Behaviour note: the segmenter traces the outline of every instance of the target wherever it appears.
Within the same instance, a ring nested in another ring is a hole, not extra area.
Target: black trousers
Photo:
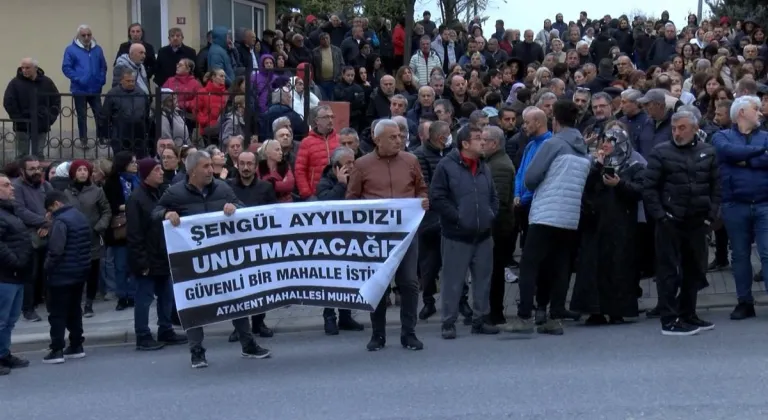
[[[83,289],[86,282],[80,282],[72,285],[60,286],[49,286],[47,290],[46,306],[49,313],[48,319],[50,327],[51,350],[63,350],[66,344],[65,339],[65,331],[69,331],[69,340],[71,346],[81,345],[84,341],[83,336],[82,311],[81,308]]]
[[[520,248],[523,249],[525,245],[526,240],[529,226],[530,205],[522,205],[514,208],[515,224],[515,231],[514,233],[515,239],[514,243],[519,236],[520,242]],[[512,251],[511,253],[514,253],[514,245]]]
[[[434,296],[437,292],[437,282],[442,265],[441,250],[441,232],[439,228],[437,229],[428,229],[419,235],[419,247],[418,251],[419,257],[419,267],[422,292],[422,299],[425,304],[434,304],[435,300]]]
[[[91,261],[90,268],[86,282],[86,303],[92,303],[98,291],[100,275],[100,269],[101,267],[99,259],[95,259]]]
[[[504,315],[505,280],[505,268],[512,255],[509,246],[513,241],[511,236],[502,236],[494,238],[493,260],[493,264],[490,287],[490,316],[495,317],[499,317]]]
[[[658,306],[661,316],[661,321],[663,325],[673,321],[677,318],[685,318],[695,314],[699,287],[706,281],[706,272],[708,253],[707,235],[708,227],[702,223],[691,225],[680,224],[672,222],[661,222],[656,224],[655,235],[655,242],[657,250],[657,278]]]
[[[36,306],[44,301],[45,291],[44,283],[45,273],[43,267],[45,259],[46,248],[42,248],[33,250],[33,254],[28,266],[31,281],[27,282],[24,287],[24,294],[22,312],[29,312],[35,310]]]
[[[526,240],[520,264],[520,277],[519,281],[520,295],[520,303],[518,307],[518,316],[529,319],[533,310],[534,295],[536,299],[537,310],[546,310],[550,302],[565,285],[566,291],[569,283],[573,250],[576,236],[576,231],[552,227],[546,225],[534,224],[529,226]]]
[[[728,237],[727,232],[724,226],[722,226],[714,232],[715,238],[715,261],[720,265],[725,265],[729,264],[728,251]]]

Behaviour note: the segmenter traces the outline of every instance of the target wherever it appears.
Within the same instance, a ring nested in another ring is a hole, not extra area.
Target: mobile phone
[[[615,168],[613,167],[604,167],[604,175],[610,176],[611,177],[615,177]]]

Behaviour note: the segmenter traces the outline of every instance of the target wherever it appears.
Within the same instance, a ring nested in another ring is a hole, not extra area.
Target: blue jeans
[[[173,293],[172,284],[169,276],[135,276],[135,282],[137,287],[134,311],[134,325],[136,336],[139,337],[151,335],[151,331],[149,327],[149,311],[152,303],[155,296],[157,296],[157,305],[158,329],[157,333],[158,337],[172,330],[171,316],[173,305]]]
[[[24,291],[23,285],[14,284],[0,283],[0,357],[3,357],[10,353],[11,337],[12,331],[20,315],[22,306]]]
[[[763,280],[768,288],[768,204],[756,204],[734,203],[729,202],[722,205],[721,210],[724,223],[731,245],[733,274],[739,303],[753,303],[752,289],[752,274],[751,257],[752,243],[756,242],[761,263]]]
[[[116,246],[111,247],[114,263],[114,274],[117,296],[122,299],[134,297],[136,292],[136,285],[133,278],[128,271],[128,256],[127,247],[123,246]]]
[[[335,82],[320,82],[316,84],[322,91],[325,97],[325,98],[322,99],[328,101],[333,101],[334,99],[334,94]]]
[[[99,129],[100,124],[98,123],[102,105],[101,101],[101,97],[99,94],[89,95],[81,95],[73,95],[73,99],[77,120],[79,138],[85,144],[88,137],[87,110],[87,106],[90,106],[96,123],[97,131],[97,138],[105,137],[103,131]]]
[[[114,258],[112,250],[112,247],[105,249],[104,256],[101,261],[100,276],[100,282],[99,287],[101,292],[105,294],[111,292],[116,294],[117,287],[115,282],[114,269]]]

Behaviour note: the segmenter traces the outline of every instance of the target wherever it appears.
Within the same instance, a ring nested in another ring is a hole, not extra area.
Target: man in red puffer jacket
[[[294,170],[296,181],[301,199],[306,200],[313,195],[320,180],[324,169],[330,162],[330,158],[334,149],[340,146],[337,134],[334,130],[334,117],[332,109],[328,106],[322,105],[311,110],[309,122],[311,126],[311,130],[307,137],[301,141],[297,155]]]

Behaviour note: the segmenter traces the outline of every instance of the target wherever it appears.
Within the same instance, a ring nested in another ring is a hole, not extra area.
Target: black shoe
[[[239,340],[239,333],[235,330],[229,335],[228,340],[228,342],[232,343],[240,341]]]
[[[455,339],[457,335],[456,329],[454,324],[449,324],[445,323],[447,324],[443,324],[441,330],[441,334],[442,338],[447,340],[450,339]]]
[[[328,335],[337,335],[339,334],[339,330],[336,317],[330,317],[330,316],[324,318],[324,326],[325,334]]]
[[[84,307],[82,316],[85,318],[90,318],[94,316],[94,312],[93,309],[92,304],[86,304]]]
[[[37,313],[35,310],[33,310],[29,311],[23,312],[23,317],[26,321],[33,322],[40,322],[42,319]]]
[[[612,325],[620,325],[625,324],[628,322],[622,317],[609,317],[609,319],[608,323]]]
[[[547,315],[546,310],[541,310],[537,309],[534,314],[534,322],[536,326],[539,326],[544,324],[547,320]]]
[[[28,360],[15,356],[10,353],[1,359],[0,357],[0,368],[16,369],[28,367],[30,363]]]
[[[646,313],[646,317],[650,319],[656,318],[660,318],[661,314],[660,308],[657,306],[652,309],[647,311]]]
[[[474,323],[471,329],[471,334],[475,334],[492,335],[500,333],[500,328],[487,322],[483,321],[484,322]]]
[[[385,337],[376,335],[373,335],[367,345],[367,350],[370,351],[378,351],[384,349],[386,342],[386,341]]]
[[[153,351],[162,349],[166,345],[157,341],[150,335],[143,337],[137,337],[136,350],[143,351]]]
[[[158,341],[166,345],[180,345],[188,343],[188,339],[185,334],[177,333],[172,330],[158,335]]]
[[[5,376],[10,374],[11,373],[11,369],[4,366],[0,366],[0,376]]]
[[[459,312],[465,319],[468,318],[471,320],[473,316],[473,311],[467,300],[463,299],[462,299],[459,306]],[[468,325],[470,324],[466,324],[464,325]]]
[[[254,334],[258,334],[260,337],[265,338],[270,338],[274,336],[274,332],[262,321],[260,325],[254,325],[252,328],[252,333]]]
[[[127,307],[131,308],[135,307],[135,299],[133,298],[128,298],[127,297],[126,302]]]
[[[762,271],[759,271],[759,272],[753,275],[753,282],[758,283],[763,281],[762,276]]]
[[[128,303],[127,299],[123,298],[119,298],[117,303],[116,306],[115,310],[118,311],[122,311],[128,308]]]
[[[208,367],[208,363],[205,356],[205,350],[201,347],[195,347],[190,350],[191,356],[191,367],[196,369],[200,368],[204,368]]]
[[[718,262],[716,259],[714,260],[708,264],[707,269],[708,272],[712,272],[721,271],[725,269],[729,266],[728,262],[722,263],[724,262]]]
[[[77,345],[71,345],[66,348],[63,352],[65,359],[81,359],[87,356],[81,343]]]
[[[428,319],[436,313],[436,308],[434,303],[425,303],[423,307],[419,313],[418,316],[420,320],[426,320]]]
[[[601,326],[606,325],[608,324],[608,320],[602,315],[598,315],[594,314],[589,316],[585,322],[586,327],[587,326]]]
[[[416,337],[414,333],[409,334],[401,335],[401,344],[405,349],[412,350],[422,350],[424,346],[422,342]]]
[[[488,322],[494,325],[502,325],[507,323],[507,321],[504,315],[502,314],[490,314],[488,318]]]
[[[338,329],[345,331],[362,331],[365,329],[364,325],[360,323],[353,319],[350,314],[350,316],[340,316],[338,323]]]
[[[64,354],[62,350],[50,350],[48,354],[43,358],[42,362],[45,364],[60,364],[66,361]]]
[[[750,303],[742,302],[744,303],[738,303],[730,315],[730,320],[741,320],[749,318],[755,317],[756,315],[754,304]]]
[[[689,336],[694,335],[699,333],[700,331],[699,327],[687,324],[683,322],[679,319],[677,319],[669,323],[662,325],[662,335],[673,336]]]
[[[571,320],[577,322],[580,320],[582,315],[580,313],[564,309],[559,310],[550,310],[550,318],[558,320]]]
[[[701,332],[715,329],[715,324],[701,319],[695,314],[693,316],[687,317],[682,320],[685,324],[690,326],[698,328]]]
[[[271,354],[269,350],[261,347],[257,344],[252,341],[244,347],[243,347],[241,355],[244,358],[262,359],[270,357]]]

